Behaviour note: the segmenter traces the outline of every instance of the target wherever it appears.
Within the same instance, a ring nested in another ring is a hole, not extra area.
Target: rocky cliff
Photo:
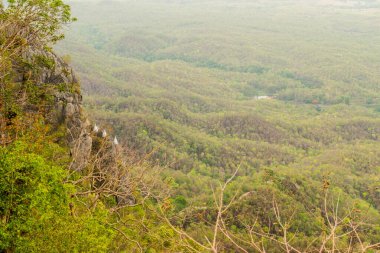
[[[91,153],[92,146],[91,127],[89,121],[83,113],[82,104],[82,96],[80,92],[80,87],[77,79],[71,67],[61,58],[51,52],[40,52],[36,53],[27,53],[22,57],[30,64],[16,70],[14,81],[19,84],[30,82],[34,85],[40,87],[52,99],[44,116],[47,122],[52,125],[53,130],[64,127],[66,131],[66,141],[70,149],[70,153],[73,159],[71,169],[76,170],[80,170],[86,165]],[[29,69],[28,66],[35,66]]]

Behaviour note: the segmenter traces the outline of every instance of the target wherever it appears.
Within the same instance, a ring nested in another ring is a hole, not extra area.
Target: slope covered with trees
[[[60,1],[8,1],[6,6],[0,5],[0,81],[1,85],[0,104],[0,252],[116,252],[143,249],[180,251],[182,246],[172,243],[176,238],[172,229],[161,219],[156,217],[155,205],[169,189],[170,180],[162,181],[145,161],[140,159],[130,151],[112,145],[111,141],[91,131],[81,105],[80,86],[72,70],[62,59],[55,55],[51,48],[57,41],[63,38],[62,27],[72,21],[69,6]]]
[[[165,174],[174,176],[183,225],[189,233],[200,236],[201,242],[216,217],[207,211],[214,206],[212,186],[226,180],[237,170],[237,175],[227,188],[226,199],[237,193],[247,197],[239,199],[234,215],[242,215],[251,222],[255,219],[266,232],[279,229],[274,217],[263,217],[273,209],[273,198],[278,201],[289,219],[295,222],[292,233],[298,234],[298,243],[301,248],[315,240],[324,218],[323,203],[326,189],[329,188],[329,203],[343,202],[342,215],[353,206],[361,209],[366,221],[372,228],[363,233],[372,242],[378,242],[379,206],[379,149],[380,119],[379,33],[378,29],[380,6],[378,1],[234,1],[215,1],[155,1],[75,2],[72,7],[80,20],[68,34],[68,40],[57,47],[61,52],[69,54],[80,75],[83,84],[86,108],[99,121],[111,125],[123,143],[137,151],[141,155],[150,154],[150,160],[166,167]],[[246,234],[243,222],[231,220],[229,225],[239,234]]]
[[[71,26],[64,41],[62,31],[72,20],[70,7],[59,0],[14,0],[0,7],[1,96],[0,105],[0,251],[9,252],[376,252],[380,247],[380,120],[379,31],[380,3],[376,1],[223,1],[77,1],[70,3],[74,14],[80,20]],[[64,57],[60,58],[53,52],[52,46]],[[116,134],[120,144],[111,141]],[[76,76],[68,64],[75,66]]]

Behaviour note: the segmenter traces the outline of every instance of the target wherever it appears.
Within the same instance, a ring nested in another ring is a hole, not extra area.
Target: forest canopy
[[[217,0],[195,1],[72,1],[69,5],[60,0],[10,0],[0,4],[0,251],[9,252],[377,252],[380,248],[380,106],[379,39],[380,5],[378,1],[258,1],[253,2]]]

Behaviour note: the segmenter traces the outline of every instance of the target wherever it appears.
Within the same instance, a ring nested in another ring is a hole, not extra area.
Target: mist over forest
[[[0,252],[21,252],[29,248],[34,252],[93,252],[136,252],[379,252],[380,243],[380,0],[237,0],[71,0],[66,3],[70,8],[62,7],[61,2],[35,0],[27,1],[16,0],[11,7],[2,6],[0,40],[2,57],[2,100],[0,104],[3,132],[0,151],[0,172],[7,176],[16,171],[21,178],[0,179],[0,196],[13,196],[9,189],[18,186],[20,213],[11,208],[14,197],[0,197]],[[39,32],[43,26],[47,31],[36,38],[31,31]],[[60,240],[43,244],[53,238],[55,230]],[[22,168],[39,168],[31,175]],[[50,15],[34,14],[35,8]],[[29,177],[36,184],[22,183]],[[36,203],[29,213],[28,203]],[[21,31],[12,37],[8,31]],[[21,192],[32,192],[26,197]]]

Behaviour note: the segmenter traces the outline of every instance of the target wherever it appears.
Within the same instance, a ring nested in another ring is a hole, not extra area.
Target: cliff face
[[[82,170],[86,165],[91,153],[92,145],[91,129],[89,121],[84,115],[82,107],[82,97],[78,80],[70,66],[59,57],[53,53],[49,52],[39,52],[38,55],[34,53],[25,54],[23,58],[37,66],[33,71],[24,69],[16,70],[15,82],[21,83],[32,80],[33,85],[41,87],[47,87],[46,92],[53,98],[45,117],[46,122],[52,125],[53,129],[57,129],[63,126],[66,130],[66,140],[70,149],[70,153],[73,159],[71,169],[76,170]]]
[[[82,170],[84,166],[86,166],[92,150],[92,138],[90,135],[91,127],[88,119],[84,116],[82,106],[82,96],[80,92],[78,81],[72,69],[61,59],[54,55],[54,68],[44,73],[44,77],[43,82],[59,85],[66,87],[77,87],[77,90],[65,91],[57,91],[54,95],[55,99],[54,106],[55,117],[53,117],[53,120],[56,125],[65,124],[67,131],[67,139],[73,159],[71,169],[76,170]]]
[[[87,166],[92,154],[97,155],[102,148],[102,155],[107,158],[106,166],[103,163],[101,167],[113,167],[116,156],[116,152],[119,148],[118,143],[112,142],[111,138],[106,134],[104,129],[93,130],[90,122],[84,114],[82,103],[83,99],[80,90],[80,85],[71,67],[61,58],[49,51],[33,51],[23,54],[13,69],[10,92],[12,99],[9,99],[8,106],[4,107],[5,114],[0,116],[0,129],[1,135],[0,144],[4,143],[8,144],[17,139],[17,133],[10,131],[1,131],[7,127],[15,129],[20,120],[23,128],[31,130],[31,125],[35,117],[41,119],[41,114],[44,123],[50,126],[52,134],[58,133],[59,137],[56,141],[63,146],[68,147],[71,157],[70,170],[81,171]],[[27,120],[21,115],[27,115],[31,120]],[[66,137],[62,138],[63,129]]]
[[[54,94],[55,98],[55,104],[54,109],[56,116],[52,119],[58,124],[65,124],[67,131],[67,139],[70,149],[71,154],[73,157],[73,161],[71,169],[78,170],[82,170],[86,166],[91,153],[92,147],[92,138],[90,135],[90,124],[88,119],[84,116],[82,108],[82,97],[79,93],[63,92],[58,92]]]

